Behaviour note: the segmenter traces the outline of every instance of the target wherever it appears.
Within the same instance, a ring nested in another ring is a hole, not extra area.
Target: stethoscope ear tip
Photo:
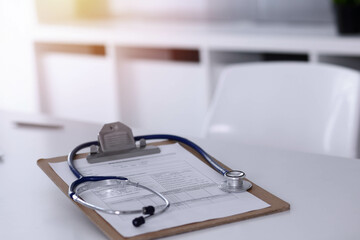
[[[155,207],[154,207],[150,205],[150,206],[143,207],[142,212],[143,214],[151,216],[152,215],[155,213]],[[136,218],[132,220],[132,222],[135,227],[138,227],[144,224],[145,222],[145,217],[141,216]]]
[[[145,218],[143,216],[139,216],[141,217],[138,217],[134,219],[133,220],[132,222],[135,227],[138,227],[144,224],[145,222]]]
[[[143,207],[142,212],[143,214],[148,215],[153,215],[155,211],[155,207],[154,207],[150,205],[150,206]]]

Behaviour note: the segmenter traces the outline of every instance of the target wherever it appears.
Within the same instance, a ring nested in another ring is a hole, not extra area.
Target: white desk
[[[360,239],[360,161],[355,159],[347,159],[309,154],[274,150],[205,140],[196,140],[201,146],[230,167],[245,170],[252,181],[291,204],[290,211],[175,236],[167,239],[221,239],[227,237],[240,236],[245,239]],[[36,165],[36,159],[66,154],[74,146],[85,141],[94,140],[101,126],[92,124],[39,117],[34,117],[0,112],[0,147],[5,154],[0,163],[0,239],[107,239],[52,182]],[[63,124],[64,128],[56,129],[16,128],[12,120],[24,120],[24,116],[29,121],[36,121]]]

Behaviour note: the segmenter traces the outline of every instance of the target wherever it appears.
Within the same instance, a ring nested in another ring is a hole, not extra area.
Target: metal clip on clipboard
[[[98,140],[100,145],[92,145],[90,148],[90,153],[87,157],[87,161],[90,163],[95,163],[114,160],[134,157],[147,155],[152,154],[160,153],[160,149],[155,146],[148,146],[145,139],[141,139],[139,142],[139,146],[136,145],[132,131],[129,127],[119,122],[115,122],[113,123],[105,124],[98,134]]]

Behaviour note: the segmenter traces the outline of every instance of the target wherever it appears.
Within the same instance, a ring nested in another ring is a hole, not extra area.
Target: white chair
[[[230,66],[223,70],[215,92],[214,98],[204,125],[203,134],[206,138],[227,139],[246,144],[267,146],[292,150],[353,158],[358,157],[359,135],[360,91],[360,74],[356,71],[337,66],[325,64],[313,64],[297,62],[275,62],[271,63],[260,63],[238,64]]]

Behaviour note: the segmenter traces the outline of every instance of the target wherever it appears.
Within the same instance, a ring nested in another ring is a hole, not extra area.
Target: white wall
[[[331,22],[333,17],[331,0],[193,0],[189,1],[169,0],[153,0],[149,1],[139,0],[32,0],[38,3],[38,11],[42,17],[41,19],[56,21],[63,19],[73,19],[77,13],[82,16],[102,16],[106,14],[117,17],[158,18],[166,19],[209,20],[244,20],[271,21],[318,22]],[[81,3],[86,3],[86,7],[82,7]]]
[[[278,21],[310,22],[332,22],[332,16],[331,0],[240,0],[194,0],[190,1],[166,0],[154,0],[150,1],[136,0],[109,0],[110,8],[111,13],[115,15],[124,16],[132,15],[146,17],[157,17],[181,19],[199,19],[222,20],[234,20],[245,19],[249,20]]]
[[[315,22],[329,22],[333,21],[333,15],[332,11],[331,0],[257,0],[257,14],[259,19],[267,21],[281,21],[304,22],[312,23]]]
[[[34,73],[33,52],[31,39],[32,29],[35,20],[32,2],[27,0],[0,0],[0,109],[23,111],[32,112],[37,111],[37,94]]]
[[[39,110],[37,82],[34,69],[32,38],[32,29],[35,22],[35,2],[41,2],[48,5],[42,12],[60,19],[72,17],[75,0],[0,0],[0,109],[4,109],[35,112]],[[332,20],[331,5],[329,0],[222,0],[195,0],[191,1],[165,0],[154,0],[150,1],[136,0],[108,0],[112,15],[121,15],[125,13],[132,15],[167,17],[191,19],[216,19],[220,20],[239,19],[246,19],[272,21],[300,21],[327,22]],[[58,13],[60,3],[63,7],[64,14]]]

